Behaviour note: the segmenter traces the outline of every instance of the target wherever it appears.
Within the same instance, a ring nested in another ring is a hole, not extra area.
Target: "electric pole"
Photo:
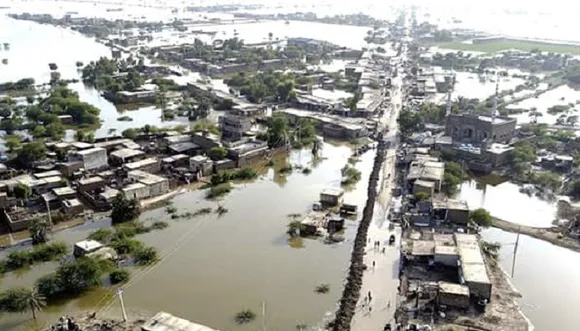
[[[120,288],[118,288],[116,292],[117,297],[118,296],[120,303],[122,312],[123,322],[127,322],[127,316],[126,312],[122,295],[123,294],[123,290]]]

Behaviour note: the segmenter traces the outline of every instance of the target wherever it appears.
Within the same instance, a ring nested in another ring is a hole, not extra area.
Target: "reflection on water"
[[[538,116],[537,119],[538,123],[555,124],[557,119],[562,115],[578,115],[578,110],[572,109],[568,112],[552,115],[547,113],[548,108],[557,105],[566,105],[571,104],[575,106],[580,100],[580,92],[577,91],[565,85],[564,85],[542,94],[537,98],[530,98],[509,106],[509,108],[520,108],[527,109],[536,108],[538,112],[542,113],[542,116]],[[525,113],[509,116],[517,119],[518,124],[529,123],[530,119],[529,113]]]
[[[540,240],[525,236],[520,236],[514,276],[512,283],[522,293],[523,298],[519,300],[522,310],[531,321],[537,331],[566,330],[573,330],[578,328],[578,318],[577,307],[580,307],[580,285],[577,280],[580,273],[580,253],[575,252]],[[495,229],[490,229],[483,232],[484,239],[502,243],[502,247],[500,251],[501,267],[510,274],[511,270],[516,234],[510,233]]]
[[[248,330],[233,323],[232,316],[244,307],[260,313],[262,300],[267,304],[267,326],[275,329],[293,330],[296,324],[305,323],[313,326],[329,311],[333,309],[340,292],[357,224],[354,220],[346,222],[345,242],[329,246],[316,239],[297,239],[289,243],[286,233],[289,213],[305,214],[324,188],[340,186],[340,171],[351,154],[351,147],[324,144],[320,161],[314,163],[309,150],[291,152],[288,162],[283,158],[276,160],[273,166],[258,166],[263,176],[255,181],[236,184],[234,190],[217,202],[205,200],[203,191],[193,191],[176,197],[172,203],[180,212],[193,211],[204,207],[217,208],[219,203],[229,210],[223,215],[211,214],[189,220],[171,220],[163,208],[145,212],[140,219],[166,220],[171,226],[165,230],[142,235],[139,239],[158,248],[164,258],[149,272],[134,271],[132,279],[139,279],[134,285],[125,289],[125,303],[130,309],[152,312],[162,310],[221,329],[230,330]],[[357,167],[362,173],[362,179],[353,190],[345,193],[345,201],[358,205],[361,211],[364,203],[367,183],[374,156],[374,150],[363,155]],[[2,284],[3,288],[19,285],[31,285],[36,278],[53,270],[57,264],[37,265],[20,277],[10,274],[6,276]],[[56,233],[55,238],[71,243],[83,239],[93,230],[105,224],[96,223]],[[92,310],[103,295],[91,293],[83,298],[66,303],[60,311]],[[11,330],[14,321],[23,322],[29,318],[25,315],[6,315],[0,321],[0,330]],[[312,289],[319,283],[330,283],[331,292],[325,295],[316,295]],[[281,174],[279,170],[286,161],[295,166],[294,172]],[[41,314],[42,319],[55,319],[59,312],[51,310]],[[305,176],[295,165],[312,168],[312,172]],[[119,315],[117,305],[113,304],[107,313]]]
[[[550,227],[552,222],[556,216],[556,204],[542,200],[534,196],[529,196],[519,191],[519,186],[510,182],[504,182],[495,186],[473,180],[462,183],[458,197],[459,199],[467,201],[470,209],[485,208],[494,216],[504,220],[524,225],[543,227]]]

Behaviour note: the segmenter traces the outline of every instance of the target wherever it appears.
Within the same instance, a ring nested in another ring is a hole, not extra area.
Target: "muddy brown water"
[[[238,184],[232,192],[217,202],[204,199],[204,191],[192,191],[174,198],[172,203],[180,212],[193,211],[205,207],[215,208],[220,204],[229,210],[222,217],[212,214],[189,220],[171,220],[163,208],[146,212],[140,218],[145,221],[164,219],[170,224],[170,228],[140,236],[140,240],[159,249],[163,257],[157,266],[148,271],[137,269],[132,272],[135,282],[124,289],[125,304],[132,310],[154,312],[162,310],[213,327],[226,330],[247,330],[255,328],[262,318],[248,326],[237,326],[233,321],[234,314],[245,307],[261,315],[263,302],[266,308],[265,322],[268,327],[286,330],[294,329],[297,324],[315,325],[321,321],[327,313],[333,310],[340,294],[357,222],[348,220],[345,232],[346,242],[328,246],[317,239],[303,239],[302,243],[289,243],[285,233],[290,213],[306,213],[323,188],[340,186],[340,171],[351,154],[351,147],[325,144],[322,154],[323,159],[308,176],[297,170],[286,176],[277,171],[286,160],[279,160],[273,169],[260,167],[265,174],[256,181]],[[91,311],[102,309],[103,289],[89,293],[78,299],[52,306],[40,315],[42,320],[49,321],[66,312]],[[40,276],[54,270],[56,263],[47,263],[4,276],[1,283],[2,289],[20,285],[29,286]],[[368,177],[375,151],[370,151],[363,155],[357,166],[362,172],[362,179],[345,194],[345,201],[359,205],[360,210],[364,204]],[[86,237],[93,229],[109,224],[96,222],[57,233],[54,240],[64,240],[71,244]],[[29,315],[9,314],[0,318],[0,330],[12,330],[29,320]],[[287,162],[312,166],[310,150],[292,152]],[[330,293],[322,295],[314,293],[314,288],[321,283],[330,284]],[[116,302],[107,309],[108,314],[120,313]]]

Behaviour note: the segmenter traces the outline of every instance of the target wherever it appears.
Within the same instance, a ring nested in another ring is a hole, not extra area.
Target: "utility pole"
[[[126,312],[122,295],[123,291],[121,288],[118,288],[116,292],[117,297],[118,296],[120,303],[122,312],[123,322],[127,322],[127,316]]]
[[[265,322],[266,308],[265,301],[262,301],[262,330],[265,331],[266,331],[266,320]]]
[[[514,247],[514,254],[512,264],[512,269],[511,276],[513,279],[514,275],[515,266],[517,251],[519,243],[520,233],[519,231],[520,229],[521,231],[521,226],[520,228],[518,231],[515,244]]]
[[[52,233],[52,228],[53,226],[51,216],[50,205],[48,200],[45,200],[47,209],[47,217],[49,224],[49,228]]]

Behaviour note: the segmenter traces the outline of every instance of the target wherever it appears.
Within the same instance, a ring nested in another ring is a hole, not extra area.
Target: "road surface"
[[[373,220],[368,231],[369,240],[366,247],[365,263],[368,267],[363,277],[363,283],[359,303],[351,324],[351,330],[358,331],[366,331],[383,330],[384,325],[389,322],[393,323],[393,319],[395,311],[398,285],[399,259],[400,229],[397,225],[393,230],[389,230],[389,223],[387,216],[392,190],[394,186],[396,153],[398,142],[397,130],[398,132],[397,120],[403,99],[401,74],[393,80],[393,86],[397,87],[392,94],[392,111],[382,119],[382,125],[388,129],[385,139],[391,142],[383,164],[382,180],[378,200],[375,207]],[[396,240],[395,245],[389,245],[388,241],[391,234],[395,234]],[[369,291],[371,295],[371,300],[369,305],[367,298]],[[375,241],[379,241],[379,248],[374,247]]]

